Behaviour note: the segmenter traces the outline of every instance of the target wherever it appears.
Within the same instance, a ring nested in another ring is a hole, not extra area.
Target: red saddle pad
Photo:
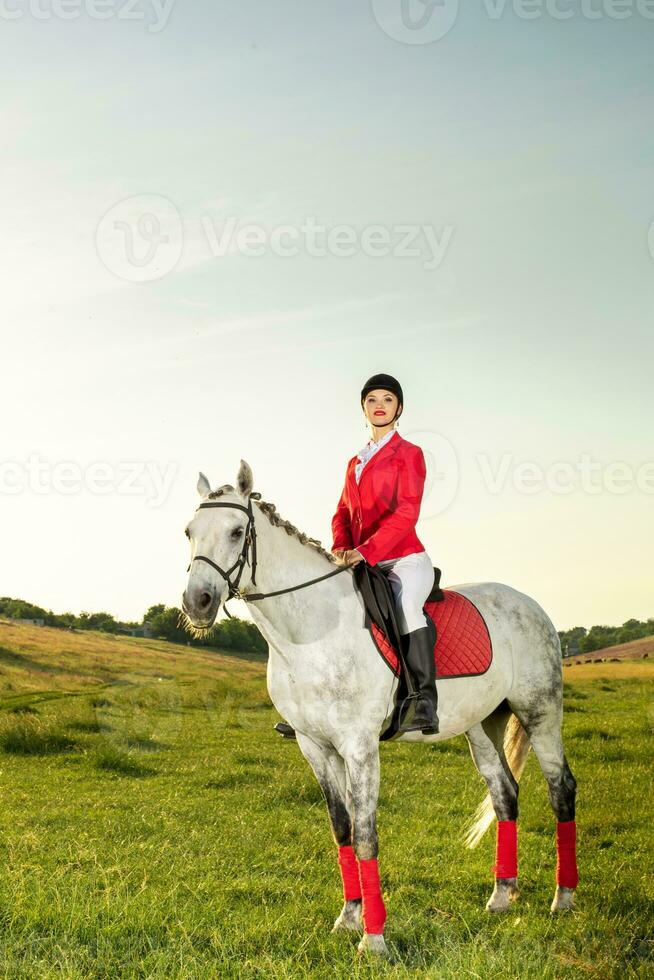
[[[436,625],[437,635],[435,650],[436,674],[437,678],[472,676],[486,673],[492,661],[492,644],[486,623],[476,606],[465,596],[454,591],[444,590],[445,600],[425,604],[425,609]],[[371,632],[378,651],[396,676],[401,672],[396,649],[388,641],[384,634],[375,624],[371,622]]]

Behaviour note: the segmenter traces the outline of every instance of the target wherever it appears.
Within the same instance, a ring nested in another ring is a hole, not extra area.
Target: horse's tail
[[[515,779],[519,781],[523,771],[530,748],[530,744],[527,734],[516,716],[512,714],[507,725],[504,736],[504,750],[507,761]],[[495,814],[490,795],[488,794],[479,806],[465,836],[464,844],[471,849],[477,846],[495,818]]]

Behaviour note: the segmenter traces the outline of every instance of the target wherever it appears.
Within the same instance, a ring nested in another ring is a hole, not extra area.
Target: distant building
[[[35,626],[44,627],[45,625],[45,620],[42,618],[32,618],[34,619],[26,618],[20,618],[15,620],[15,622],[26,625],[31,625]]]
[[[135,637],[148,638],[154,638],[155,634],[151,622],[147,621],[134,629],[119,629],[118,632],[124,635],[127,635]]]

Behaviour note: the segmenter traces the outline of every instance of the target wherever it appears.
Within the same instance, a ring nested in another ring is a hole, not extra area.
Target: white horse
[[[211,628],[222,603],[231,596],[247,597],[262,593],[268,597],[251,601],[252,618],[269,644],[267,686],[274,707],[295,729],[298,747],[311,766],[325,795],[334,839],[339,848],[353,848],[357,867],[378,857],[376,818],[380,774],[379,737],[390,722],[398,679],[383,661],[364,622],[364,608],[350,568],[345,568],[315,541],[300,532],[253,492],[252,470],[242,459],[234,487],[226,483],[212,493],[207,479],[201,472],[197,489],[203,500],[185,530],[193,548],[190,572],[182,604],[189,626],[200,631]],[[574,840],[559,840],[558,827],[575,828],[575,781],[567,763],[562,742],[562,665],[558,634],[544,610],[531,598],[501,583],[482,583],[451,587],[471,600],[483,615],[492,640],[493,660],[486,674],[438,682],[440,730],[438,734],[404,733],[393,741],[433,743],[465,733],[476,766],[488,785],[488,796],[479,809],[467,837],[468,846],[475,847],[496,816],[500,827],[515,827],[518,811],[518,783],[531,745],[545,775],[556,820],[559,866],[574,855]],[[361,898],[346,900],[333,929],[365,929],[358,949],[387,954],[383,929],[366,930],[366,890]],[[517,866],[508,869],[498,860],[494,890],[486,906],[489,911],[505,911],[517,896]],[[576,864],[572,880],[559,877],[551,911],[573,907]],[[319,579],[306,587],[291,588]]]

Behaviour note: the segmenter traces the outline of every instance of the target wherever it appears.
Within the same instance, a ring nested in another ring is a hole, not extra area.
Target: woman
[[[379,567],[387,574],[396,601],[398,624],[401,634],[406,637],[405,663],[414,676],[419,695],[412,720],[401,724],[400,731],[438,732],[434,653],[431,630],[426,624],[423,607],[434,584],[433,564],[415,531],[422,499],[426,470],[422,448],[400,437],[396,427],[403,408],[403,391],[398,381],[388,374],[376,374],[367,381],[361,392],[361,405],[372,436],[359,453],[348,462],[345,485],[332,522],[333,540],[332,553],[347,564],[355,564],[362,560]]]
[[[415,712],[408,723],[403,720],[399,732],[419,730],[426,734],[438,733],[433,635],[426,623],[423,607],[434,584],[434,565],[415,532],[422,499],[426,470],[423,452],[420,447],[402,438],[395,427],[403,409],[403,392],[398,381],[388,374],[377,374],[368,379],[361,392],[361,405],[372,435],[361,451],[348,461],[344,486],[332,523],[333,541],[332,554],[347,565],[354,565],[363,560],[380,567],[388,576],[397,607],[398,628],[405,640],[405,661],[414,678],[419,696],[415,703]],[[293,729],[283,722],[275,726],[284,736],[293,737]]]

